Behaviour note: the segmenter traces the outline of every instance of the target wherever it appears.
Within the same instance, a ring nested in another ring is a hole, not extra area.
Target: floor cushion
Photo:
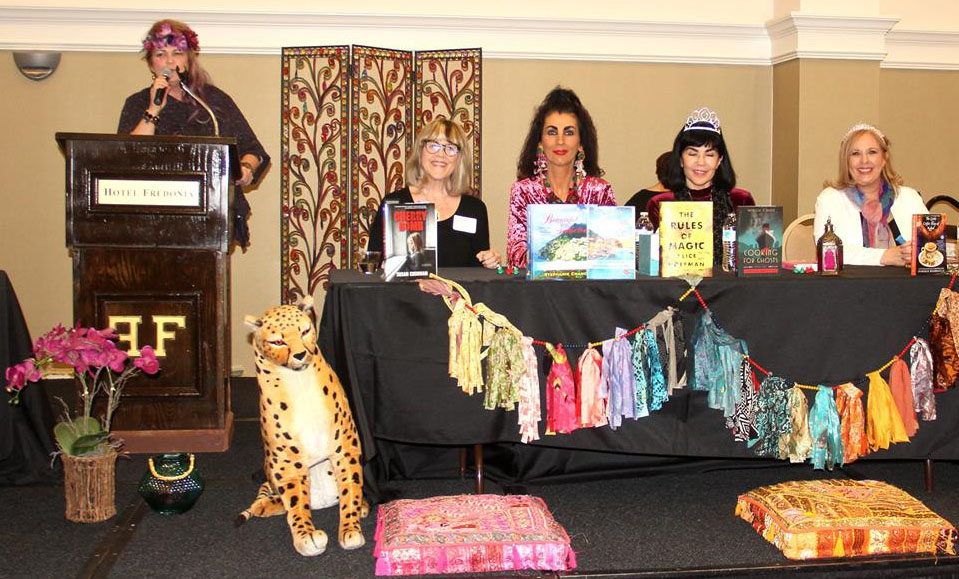
[[[375,535],[376,575],[442,574],[518,570],[524,569],[561,571],[575,568],[575,559],[566,531],[555,521],[542,499],[521,495],[457,495],[415,500],[396,500],[379,507]]]
[[[757,488],[739,496],[735,514],[751,524],[765,538],[791,559],[809,559],[829,557],[846,557],[900,553],[955,554],[956,528],[909,494],[893,486],[879,481],[829,480],[793,481]]]

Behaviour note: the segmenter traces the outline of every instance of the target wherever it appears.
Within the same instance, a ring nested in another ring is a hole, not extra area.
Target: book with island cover
[[[706,277],[712,277],[713,251],[712,203],[700,201],[671,201],[660,204],[660,225],[659,229],[661,256],[660,264],[662,277],[677,277],[686,275]]]
[[[782,264],[783,212],[780,206],[741,206],[736,209],[736,258],[737,276],[765,276],[780,275]]]
[[[635,279],[634,211],[633,207],[606,207],[589,205],[545,204],[528,206],[528,237],[527,241],[529,256],[527,272],[529,279]]]
[[[947,266],[946,261],[947,250],[946,243],[946,214],[931,213],[929,214],[917,214],[913,216],[913,230],[914,250],[912,254],[911,267],[911,275],[940,274],[945,274]]]
[[[386,281],[402,281],[429,277],[437,272],[437,225],[435,207],[432,203],[386,203],[384,207],[384,277]]]

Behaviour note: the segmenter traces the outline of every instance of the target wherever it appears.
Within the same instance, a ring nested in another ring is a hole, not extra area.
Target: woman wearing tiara
[[[817,198],[815,206],[814,234],[817,240],[824,234],[827,220],[831,220],[835,232],[843,242],[844,263],[854,265],[877,265],[910,266],[913,251],[912,232],[912,215],[928,213],[918,191],[902,185],[903,180],[892,167],[889,139],[873,125],[857,124],[847,132],[840,145],[838,175],[835,181],[825,183],[825,188]]]
[[[536,110],[518,161],[517,180],[511,185],[507,238],[507,257],[509,265],[516,267],[527,267],[527,205],[561,203],[578,204],[617,205],[611,185],[601,178],[602,172],[598,164],[598,148],[596,130],[590,115],[574,92],[568,89],[557,87],[550,92]]]
[[[165,18],[153,24],[142,42],[144,58],[152,75],[151,85],[127,98],[121,113],[118,125],[118,133],[140,135],[176,135],[215,136],[214,123],[203,104],[208,105],[213,112],[221,137],[234,137],[237,141],[238,154],[240,158],[240,176],[236,183],[238,187],[231,206],[233,212],[234,240],[244,247],[249,241],[249,233],[246,222],[249,206],[240,188],[251,184],[260,178],[270,158],[234,101],[224,92],[212,84],[210,77],[198,62],[199,45],[196,33],[185,23]]]
[[[720,264],[722,257],[722,225],[727,216],[737,207],[756,205],[749,191],[735,188],[736,178],[722,132],[720,121],[716,113],[706,107],[693,111],[675,138],[670,160],[666,184],[669,190],[652,198],[647,206],[648,215],[656,228],[659,224],[660,204],[667,201],[713,201],[713,220],[714,264]]]

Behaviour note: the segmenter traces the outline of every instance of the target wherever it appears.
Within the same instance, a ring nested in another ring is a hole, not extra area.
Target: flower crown
[[[146,36],[142,42],[143,48],[148,54],[154,50],[163,48],[169,46],[174,47],[181,52],[185,52],[189,49],[199,53],[199,47],[198,38],[196,34],[192,29],[186,28],[183,33],[173,30],[169,24],[163,24],[155,34]]]
[[[858,123],[850,128],[844,136],[841,142],[844,142],[853,134],[860,131],[868,131],[875,135],[884,146],[887,143],[885,135],[875,126],[865,123]]]
[[[684,132],[692,130],[703,130],[715,132],[721,134],[721,126],[719,116],[713,111],[705,107],[693,111],[688,117],[683,130]]]

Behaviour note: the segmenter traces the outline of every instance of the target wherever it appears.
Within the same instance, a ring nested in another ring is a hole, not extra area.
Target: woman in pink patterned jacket
[[[590,115],[574,92],[568,89],[557,87],[550,92],[536,110],[518,162],[517,180],[511,185],[507,240],[507,257],[509,265],[526,268],[528,258],[527,245],[527,205],[558,203],[605,205],[616,206],[616,201],[611,185],[600,177],[603,173],[598,164],[598,148],[596,130]]]

